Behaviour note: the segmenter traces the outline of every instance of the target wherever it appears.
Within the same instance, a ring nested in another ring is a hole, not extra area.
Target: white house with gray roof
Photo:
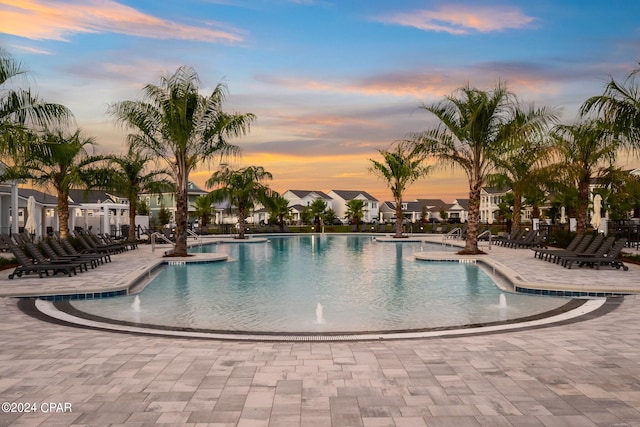
[[[324,192],[315,190],[287,190],[281,196],[289,201],[289,206],[294,208],[291,213],[293,222],[297,222],[301,221],[301,214],[303,209],[311,205],[314,201],[319,199],[324,201],[329,209],[335,209],[333,206],[333,199]]]
[[[364,213],[363,222],[371,222],[374,218],[378,218],[379,214],[379,204],[378,200],[365,191],[341,190],[332,190],[327,194],[334,200],[333,209],[338,218],[344,218],[348,209],[346,204],[351,200],[358,199],[364,201]]]

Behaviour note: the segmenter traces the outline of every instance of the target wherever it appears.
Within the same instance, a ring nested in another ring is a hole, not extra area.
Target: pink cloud
[[[427,31],[446,32],[455,35],[467,34],[473,31],[484,33],[526,27],[534,22],[534,18],[524,15],[520,10],[510,7],[490,7],[471,5],[444,5],[434,10],[420,10],[404,13],[399,13],[389,16],[375,18],[378,21],[386,23],[413,27]]]
[[[207,42],[239,42],[243,38],[236,33],[215,29],[211,27],[200,27],[181,24],[145,14],[133,8],[111,0],[63,1],[31,0],[0,0],[0,10],[3,22],[0,32],[32,39],[44,39],[66,41],[68,36],[77,33],[117,33],[157,39],[177,39]]]

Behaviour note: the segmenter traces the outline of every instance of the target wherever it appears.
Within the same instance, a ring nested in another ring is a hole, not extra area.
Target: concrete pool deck
[[[1,298],[0,325],[0,401],[34,404],[35,413],[0,412],[0,425],[108,425],[319,426],[495,426],[585,426],[640,425],[640,297],[628,295],[613,312],[571,324],[493,334],[430,339],[328,343],[292,343],[242,342],[155,337],[76,328],[43,322],[19,311],[14,298]],[[640,267],[631,265],[629,271],[568,269],[533,258],[531,251],[492,247],[487,257],[514,271],[525,283],[567,283],[595,290],[617,288],[640,292]],[[158,262],[163,251],[153,252],[143,245],[134,252],[114,256],[113,263],[74,277],[0,279],[3,296],[48,289],[79,289],[122,281],[149,263]]]

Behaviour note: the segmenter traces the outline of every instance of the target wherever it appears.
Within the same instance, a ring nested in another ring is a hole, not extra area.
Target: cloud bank
[[[237,33],[206,27],[201,27],[181,24],[149,15],[130,7],[111,0],[83,0],[65,1],[35,0],[0,0],[0,11],[3,23],[0,32],[30,39],[68,41],[68,37],[77,33],[112,33],[159,39],[175,39],[205,42],[220,42],[233,43],[242,41],[242,37]]]
[[[385,23],[413,27],[425,31],[445,32],[454,35],[465,35],[474,32],[486,33],[505,30],[522,28],[531,25],[535,19],[525,15],[518,9],[510,7],[495,7],[472,5],[454,5],[448,4],[433,10],[418,10],[398,13],[387,16],[374,18],[374,20]]]

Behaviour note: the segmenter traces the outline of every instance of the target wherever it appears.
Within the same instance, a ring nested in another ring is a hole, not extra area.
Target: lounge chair
[[[99,236],[106,244],[111,245],[118,245],[122,246],[125,250],[130,250],[137,249],[137,242],[135,241],[124,240],[120,242],[115,241],[112,237],[107,234],[102,234]]]
[[[580,264],[586,261],[593,259],[602,257],[607,254],[614,244],[617,239],[614,237],[609,237],[603,241],[594,252],[581,253],[574,255],[576,256],[564,257],[561,260],[561,264],[567,268],[571,268],[571,265],[575,262]]]
[[[521,236],[515,239],[510,239],[504,242],[504,246],[512,248],[514,248],[523,243],[533,241],[537,233],[537,230],[531,229],[523,238],[521,234]]]
[[[99,246],[91,239],[87,236],[76,232],[74,232],[74,236],[84,247],[87,252],[102,253],[113,253],[117,252],[115,249],[103,246]]]
[[[72,244],[66,239],[59,239],[59,241],[66,251],[72,255],[93,255],[102,258],[103,262],[111,262],[111,258],[110,253],[106,251],[104,252],[99,252],[93,249],[86,249],[79,253]]]
[[[586,252],[590,244],[593,240],[591,235],[584,235],[582,239],[578,245],[572,250],[550,250],[546,255],[545,259],[550,262],[559,263],[562,257],[568,257],[577,255],[577,254]]]
[[[506,246],[506,242],[513,241],[520,238],[524,232],[524,229],[516,228],[507,236],[505,237],[497,237],[493,239],[492,240],[492,244],[493,243],[500,246]]]
[[[581,255],[583,256],[587,255],[594,254],[601,245],[604,240],[604,237],[601,233],[595,236],[583,250],[576,249],[576,251],[572,253],[558,254],[552,262],[559,264],[564,264],[564,259]],[[589,240],[588,238],[585,240]],[[584,245],[580,245],[581,247]]]
[[[109,248],[118,253],[124,252],[129,249],[125,245],[118,243],[110,243],[104,238],[104,234],[100,235],[97,235],[91,232],[84,232],[83,234],[87,239],[90,245],[97,247]]]
[[[596,270],[600,270],[600,266],[607,265],[618,269],[622,268],[625,272],[630,269],[623,262],[617,259],[622,251],[627,244],[627,239],[618,239],[606,253],[586,258],[571,258],[567,260],[567,268],[571,268],[574,262],[578,263],[579,268],[587,265],[591,267],[596,267]]]
[[[83,267],[86,268],[86,264],[82,263],[74,262],[68,260],[52,259],[47,259],[39,250],[34,243],[30,242],[26,242],[25,245],[26,250],[29,254],[35,260],[36,264],[64,265],[65,265],[71,268],[74,274],[76,274],[76,268],[82,272]]]
[[[74,250],[74,253],[70,252],[63,247],[61,242],[53,238],[49,238],[48,242],[58,255],[62,257],[71,256],[90,261],[95,262],[96,267],[99,264],[104,264],[105,260],[103,256],[99,254],[83,254]]]
[[[44,240],[39,242],[39,246],[47,257],[49,258],[50,262],[61,262],[65,261],[71,263],[75,263],[80,264],[84,267],[86,272],[88,269],[88,264],[93,269],[97,267],[97,261],[94,259],[83,259],[77,256],[63,255],[65,256],[60,255]]]
[[[70,278],[74,269],[64,264],[36,264],[23,252],[21,248],[13,243],[8,235],[2,235],[2,239],[7,245],[15,257],[19,265],[14,269],[13,273],[9,274],[8,278],[12,279],[16,276],[21,277],[25,274],[37,273],[40,278],[44,277],[43,275],[49,276],[49,270],[55,275],[59,272],[66,273]]]
[[[520,242],[515,244],[515,248],[529,248],[536,247],[547,248],[546,244],[544,243],[547,237],[547,230],[538,230],[538,232],[534,234],[533,239],[526,241]]]
[[[534,257],[537,257],[541,259],[550,258],[548,257],[552,255],[558,253],[574,252],[578,246],[583,240],[585,235],[581,233],[576,235],[565,249],[555,249],[535,248],[531,248],[534,252]],[[586,249],[586,243],[585,246]]]

